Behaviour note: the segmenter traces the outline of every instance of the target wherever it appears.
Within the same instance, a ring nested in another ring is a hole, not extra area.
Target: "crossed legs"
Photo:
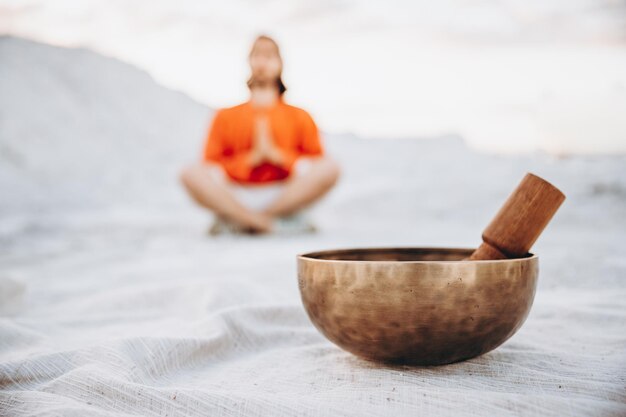
[[[266,208],[259,212],[251,210],[239,202],[226,187],[212,176],[210,170],[214,168],[205,164],[197,164],[184,168],[181,174],[181,181],[192,198],[200,205],[250,230],[263,233],[272,231],[272,218],[291,214],[309,205],[323,196],[333,187],[339,176],[339,167],[335,161],[327,157],[311,158],[311,167],[304,173],[298,176],[294,175],[290,178],[279,196]]]

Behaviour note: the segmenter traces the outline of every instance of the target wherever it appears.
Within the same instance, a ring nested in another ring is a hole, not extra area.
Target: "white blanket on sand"
[[[407,202],[410,206],[423,205],[426,214],[408,213],[393,205],[402,201],[400,189],[386,216],[377,204],[364,214],[354,206],[340,214],[335,211],[346,204],[341,186],[317,211],[323,228],[319,235],[296,237],[242,238],[230,237],[208,238],[201,232],[209,220],[191,209],[175,214],[115,209],[105,214],[81,214],[38,221],[22,219],[21,239],[9,243],[2,259],[2,292],[6,315],[0,321],[0,415],[100,415],[105,416],[138,415],[198,416],[377,415],[483,416],[522,415],[562,416],[626,415],[626,266],[622,224],[625,208],[624,197],[598,196],[618,206],[606,206],[605,217],[583,226],[585,200],[573,196],[537,247],[541,262],[540,285],[532,312],[521,330],[498,350],[466,362],[434,368],[389,367],[358,359],[331,344],[313,328],[300,304],[296,278],[295,254],[307,250],[347,246],[436,245],[476,242],[475,237],[518,177],[512,175],[503,192],[479,207],[484,213],[471,226],[461,227],[467,212],[455,223],[455,210],[445,208],[439,218],[427,209],[428,202]],[[434,200],[449,194],[431,190]],[[369,233],[361,230],[360,224],[371,224]]]

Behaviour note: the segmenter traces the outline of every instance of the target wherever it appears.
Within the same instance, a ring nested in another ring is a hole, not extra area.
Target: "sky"
[[[279,41],[285,62],[284,79],[288,87],[286,100],[309,111],[323,131],[355,134],[364,138],[429,137],[458,133],[474,148],[495,152],[511,153],[541,150],[556,154],[581,153],[626,153],[626,1],[608,0],[497,0],[383,1],[331,0],[234,0],[228,1],[150,0],[0,0],[0,33],[17,35],[57,45],[86,47],[130,63],[148,71],[160,84],[182,91],[213,108],[226,107],[247,100],[247,52],[256,34],[267,33]]]

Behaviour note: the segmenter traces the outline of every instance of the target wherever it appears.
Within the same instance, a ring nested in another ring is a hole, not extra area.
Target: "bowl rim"
[[[477,248],[439,247],[398,246],[400,247],[390,246],[383,246],[381,247],[357,247],[330,249],[300,253],[296,255],[297,260],[301,260],[309,262],[334,263],[367,264],[404,264],[469,264],[503,263],[520,262],[526,262],[538,259],[538,255],[528,252],[525,257],[493,260],[416,260],[412,261],[390,260],[361,260],[339,259],[321,259],[311,256],[332,252],[367,251],[409,250],[446,251],[468,251],[472,252]]]

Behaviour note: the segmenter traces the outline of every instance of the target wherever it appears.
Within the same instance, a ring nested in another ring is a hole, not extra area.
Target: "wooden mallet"
[[[550,183],[535,175],[528,172],[521,182],[509,197],[482,234],[483,243],[478,247],[468,259],[473,260],[489,260],[513,258],[517,258],[525,256],[565,199],[565,195]]]

